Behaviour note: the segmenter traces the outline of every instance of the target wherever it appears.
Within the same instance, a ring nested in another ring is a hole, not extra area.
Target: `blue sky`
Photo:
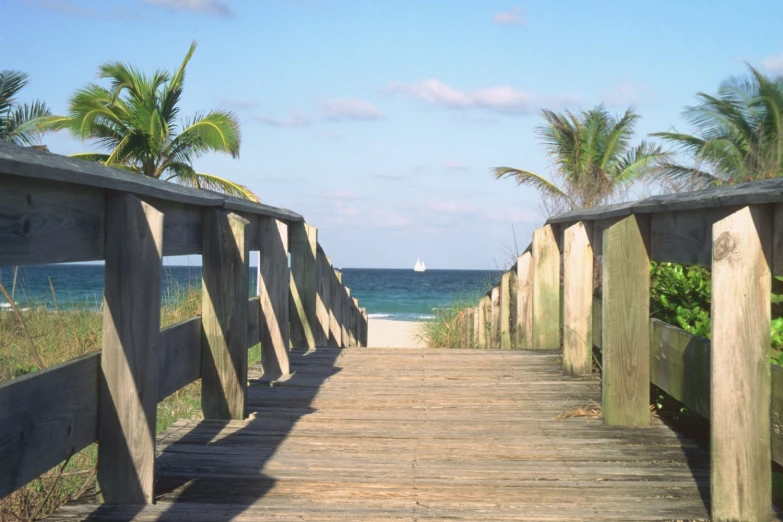
[[[240,158],[210,156],[197,160],[196,169],[228,177],[249,186],[267,203],[296,210],[319,229],[319,240],[338,267],[409,267],[421,256],[430,268],[494,268],[506,264],[515,236],[521,250],[544,219],[535,190],[492,179],[489,168],[508,165],[550,175],[548,160],[534,136],[541,108],[580,110],[602,102],[617,113],[633,103],[642,117],[637,129],[638,140],[651,132],[685,127],[679,115],[699,91],[714,92],[723,78],[744,72],[746,61],[769,73],[783,74],[782,4],[777,1],[553,1],[207,0],[3,0],[3,29],[0,33],[0,67],[28,71],[31,82],[19,99],[43,98],[56,113],[64,113],[72,91],[95,79],[100,62],[126,60],[147,71],[177,68],[192,40],[200,45],[188,68],[182,115],[219,107],[236,111],[244,134]],[[74,153],[90,147],[61,134],[44,138],[53,153]]]

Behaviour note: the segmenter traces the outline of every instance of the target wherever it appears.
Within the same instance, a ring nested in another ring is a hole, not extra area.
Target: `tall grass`
[[[25,309],[17,308],[11,293],[5,287],[0,289],[13,308],[0,312],[0,383],[45,368],[59,364],[101,348],[103,317],[94,303],[86,302],[65,310],[59,308],[56,291],[52,285],[50,298],[36,302],[26,301]],[[92,444],[66,461],[0,501],[0,522],[13,521],[30,521],[45,517],[67,501],[76,499],[95,489],[97,445]],[[162,300],[161,327],[171,325],[201,314],[201,288],[184,286],[170,280]],[[156,432],[163,431],[179,418],[201,418],[200,400],[201,384],[199,380],[183,388],[158,404]],[[256,346],[249,354],[254,362],[261,354]]]
[[[463,319],[463,315],[467,309],[475,308],[480,300],[496,283],[492,275],[488,274],[485,279],[477,290],[456,296],[447,307],[435,309],[434,319],[419,324],[416,336],[420,343],[429,348],[474,348],[472,341],[466,345],[465,339],[468,335],[466,328],[472,331],[473,325],[467,325]]]

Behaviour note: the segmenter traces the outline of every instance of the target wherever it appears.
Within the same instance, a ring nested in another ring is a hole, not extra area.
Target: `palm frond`
[[[245,186],[214,175],[196,172],[187,165],[175,163],[168,166],[172,174],[165,179],[187,186],[200,189],[210,190],[245,199],[256,202],[260,202],[259,197]]]
[[[512,178],[516,181],[517,185],[526,185],[531,186],[540,191],[557,197],[561,197],[570,200],[566,193],[551,182],[541,176],[529,171],[507,167],[497,167],[491,169],[496,179],[507,178]]]

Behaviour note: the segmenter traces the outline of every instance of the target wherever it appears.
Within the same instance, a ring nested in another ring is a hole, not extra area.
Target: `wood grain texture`
[[[511,272],[506,272],[502,274],[499,285],[500,289],[500,293],[499,297],[500,301],[499,319],[500,325],[500,349],[512,349],[511,301],[512,297],[511,290]]]
[[[490,309],[489,297],[485,296],[479,300],[477,309],[478,319],[478,325],[476,337],[477,339],[477,349],[488,349],[489,347],[488,341],[489,337],[488,333],[491,314],[486,313]]]
[[[593,254],[591,245],[589,225],[579,222],[564,230],[564,274],[563,281],[564,287],[563,368],[565,375],[583,375],[592,373],[592,336],[593,274]]]
[[[14,178],[24,178],[38,182],[52,181],[59,184],[124,192],[145,198],[154,198],[204,207],[221,208],[269,216],[290,222],[303,221],[302,216],[289,210],[253,202],[216,193],[192,188],[145,176],[139,176],[121,169],[108,167],[98,163],[80,160],[30,148],[0,143],[0,174],[3,180]]]
[[[248,252],[244,238],[247,220],[235,214],[219,210],[206,210],[202,219],[204,234],[203,242],[202,293],[202,410],[206,419],[244,419],[246,415],[246,399],[248,355],[247,351],[248,273]]]
[[[361,331],[360,346],[364,347],[368,347],[368,334],[369,328],[368,313],[366,308],[361,308]]]
[[[610,425],[639,426],[649,426],[650,341],[649,322],[650,263],[649,258],[649,221],[642,216],[630,216],[605,229],[603,235],[602,347],[603,351],[603,389],[602,402],[605,422]]]
[[[288,225],[273,218],[259,218],[259,234],[260,242],[258,276],[258,291],[261,308],[260,315],[260,334],[262,349],[262,362],[266,376],[288,375],[291,371],[288,352],[290,343],[289,330],[289,279],[288,256]]]
[[[316,271],[317,284],[316,303],[316,314],[317,320],[315,333],[317,346],[328,346],[330,323],[329,307],[331,286],[330,281],[330,277],[332,269],[331,264],[327,261],[327,257],[320,245],[317,248]]]
[[[101,369],[98,427],[98,481],[105,502],[115,504],[149,504],[154,502],[154,478],[156,411],[158,395],[158,352],[160,333],[161,275],[164,216],[159,211],[129,194],[113,193],[106,198],[106,232]]]
[[[165,328],[160,332],[158,356],[158,385],[157,400],[161,401],[178,390],[201,377],[201,357],[202,335],[201,317],[194,317]]]
[[[771,388],[768,352],[770,344],[770,311],[772,230],[773,210],[768,207],[745,207],[713,225],[712,283],[711,430],[711,489],[713,501],[712,520],[727,521],[765,520],[770,518],[771,493],[770,407]]]
[[[560,255],[554,228],[549,224],[534,231],[532,247],[532,349],[554,349],[560,346],[560,330],[559,326],[560,308]]]
[[[532,307],[532,252],[526,252],[518,258],[517,264],[516,293],[516,347],[522,349],[531,349],[533,333],[532,326],[533,322]]]
[[[338,271],[332,269],[330,272],[330,304],[329,309],[330,317],[329,346],[336,347],[340,347],[344,346],[343,342],[341,322],[342,322],[342,299],[341,301],[342,291],[341,276],[338,278]]]
[[[288,229],[289,235],[290,267],[290,289],[289,312],[291,344],[295,347],[315,348],[316,344],[316,336],[317,320],[316,311],[317,289],[316,265],[317,253],[317,229],[306,223],[291,224]]]
[[[65,506],[51,520],[118,520],[222,522],[267,520],[348,521],[523,521],[532,522],[708,520],[709,493],[705,491],[709,462],[707,453],[656,419],[648,430],[633,430],[603,425],[599,420],[579,418],[555,421],[556,415],[600,398],[599,379],[563,377],[555,351],[485,351],[449,349],[325,349],[304,354],[302,349],[292,352],[292,379],[269,386],[255,381],[249,391],[249,407],[257,414],[243,422],[181,421],[159,436],[159,501],[144,509],[86,504]]]
[[[500,344],[501,327],[500,324],[500,290],[499,286],[496,286],[491,289],[490,296],[490,323],[489,346],[492,349],[500,349]]]
[[[69,185],[2,176],[0,182],[0,266],[39,264],[98,260],[104,258],[105,213],[106,201],[102,190],[82,188]]]
[[[361,346],[360,341],[361,330],[360,320],[361,316],[358,298],[354,297],[352,299],[353,304],[352,313],[353,320],[352,321],[352,326],[354,341],[354,346],[358,347]]]
[[[472,336],[471,345],[472,348],[480,348],[479,343],[479,337],[481,326],[483,326],[480,315],[480,306],[478,305],[473,308],[472,314],[473,320]]]
[[[0,384],[0,497],[4,497],[89,445],[97,439],[98,399],[100,364],[100,352],[94,352],[71,361]]]
[[[652,261],[659,261],[710,267],[712,255],[712,227],[714,223],[735,211],[734,207],[724,208],[719,208],[688,211],[674,211],[651,214],[651,226],[650,255]]]
[[[349,347],[355,347],[355,340],[353,330],[353,324],[354,318],[352,313],[353,303],[351,297],[351,290],[349,287],[343,286],[342,299],[342,324],[341,324],[344,346]]]

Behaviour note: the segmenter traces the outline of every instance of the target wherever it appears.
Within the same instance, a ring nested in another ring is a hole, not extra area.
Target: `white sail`
[[[423,263],[418,257],[414,267],[414,271],[419,272],[424,272],[426,268],[424,263]]]

